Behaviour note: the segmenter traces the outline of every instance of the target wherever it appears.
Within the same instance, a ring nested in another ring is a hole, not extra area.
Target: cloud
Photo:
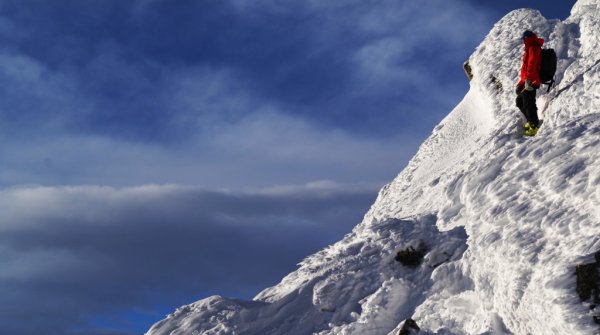
[[[173,67],[168,70],[151,61],[131,62],[122,46],[112,43],[105,43],[97,48],[98,52],[77,69],[67,67],[56,69],[35,58],[22,54],[0,53],[3,75],[0,80],[7,89],[1,97],[2,114],[0,151],[3,155],[3,166],[0,172],[0,185],[37,184],[53,185],[70,184],[133,185],[151,182],[203,185],[211,187],[259,187],[290,183],[303,183],[311,180],[340,178],[343,182],[361,180],[379,181],[391,178],[402,163],[381,164],[394,156],[393,162],[403,162],[414,152],[414,147],[426,134],[415,137],[399,133],[382,139],[364,134],[352,132],[342,126],[324,125],[313,119],[287,112],[289,106],[273,99],[257,96],[235,69],[203,66]],[[149,81],[154,74],[157,81]]]
[[[437,100],[436,96],[431,94],[434,87],[444,88],[447,84],[441,81],[439,77],[447,77],[438,71],[460,67],[460,58],[466,59],[474,48],[474,37],[482,38],[488,30],[489,13],[479,11],[466,1],[447,2],[431,1],[412,2],[408,1],[384,1],[376,6],[365,7],[364,13],[357,18],[357,25],[362,33],[369,37],[353,56],[359,78],[363,78],[380,90],[393,89],[402,91],[418,97],[429,96]],[[423,102],[415,101],[415,107],[423,106]],[[437,101],[440,107],[446,102]],[[457,96],[453,89],[451,95]],[[437,15],[431,15],[434,9]]]
[[[118,320],[120,310],[146,309],[150,306],[167,305],[171,308],[211,294],[250,296],[291,270],[303,257],[337,240],[357,223],[374,198],[378,185],[345,185],[328,182],[318,182],[303,186],[287,186],[248,192],[213,191],[199,188],[170,185],[151,185],[127,188],[87,186],[69,187],[23,187],[0,190],[0,261],[3,265],[0,275],[0,328],[11,334],[65,334],[77,329],[86,330],[86,320],[102,315]],[[153,315],[156,321],[163,316]]]
[[[251,104],[237,106],[237,116],[253,112],[253,102],[279,105],[279,112],[303,117],[315,122],[373,135],[388,125],[369,116],[381,107],[370,107],[375,99],[394,108],[393,92],[397,92],[421,77],[426,78],[434,63],[417,66],[420,76],[406,74],[407,64],[437,50],[442,54],[440,68],[448,67],[448,50],[464,52],[464,46],[474,46],[471,36],[481,26],[484,17],[463,2],[435,3],[443,9],[436,15],[431,15],[428,5],[392,1],[374,2],[352,2],[342,5],[331,1],[298,3],[286,1],[259,1],[248,4],[232,1],[209,3],[185,1],[178,7],[166,1],[126,3],[113,1],[55,6],[42,2],[33,8],[22,6],[7,6],[7,21],[24,31],[25,37],[9,40],[2,48],[27,59],[46,72],[38,81],[55,90],[48,97],[64,102],[83,100],[88,103],[57,106],[56,110],[74,111],[67,116],[75,122],[71,131],[78,126],[97,135],[128,136],[134,138],[167,140],[182,134],[181,124],[171,121],[185,116],[189,111],[179,109],[178,100],[199,101],[201,107],[194,110],[218,118],[221,108],[210,108],[210,102],[218,107],[245,94]],[[35,101],[38,108],[20,108],[43,118],[47,118],[48,100]],[[368,119],[381,129],[361,127],[360,119]],[[54,85],[48,80],[59,76],[63,85]],[[10,105],[16,105],[29,99],[14,99]],[[235,119],[236,115],[227,113],[220,118]],[[225,73],[227,86],[218,86]],[[217,88],[206,84],[216,77]],[[219,95],[211,95],[214,89],[219,89]],[[468,26],[463,18],[469,14]],[[63,20],[54,19],[59,14]]]
[[[305,183],[312,180],[329,179],[342,182],[373,181],[378,182],[392,178],[413,152],[413,145],[425,137],[406,137],[401,134],[385,141],[348,133],[342,130],[323,128],[294,117],[287,116],[267,109],[250,115],[234,123],[210,122],[203,126],[206,130],[183,143],[168,145],[128,141],[116,138],[74,134],[36,136],[17,138],[0,133],[0,149],[3,159],[3,166],[0,172],[0,183],[6,186],[19,184],[66,185],[90,184],[126,186],[148,183],[173,183],[220,188],[266,187],[289,183]],[[202,117],[190,116],[190,122],[202,122]]]
[[[441,15],[432,16],[427,6],[395,1],[365,2],[306,1],[208,2],[185,1],[177,7],[163,0],[130,2],[104,1],[53,3],[31,0],[35,7],[3,2],[0,23],[7,37],[0,50],[0,149],[3,158],[0,185],[35,184],[96,184],[122,186],[149,183],[170,183],[238,187],[251,180],[259,187],[341,177],[340,181],[376,181],[390,179],[429,133],[434,124],[457,103],[467,85],[460,68],[461,54],[474,41],[468,38],[484,19],[463,2],[436,5],[444,9]],[[463,84],[458,85],[438,74],[452,63]],[[433,64],[422,61],[420,56],[430,59],[435,52]],[[462,19],[469,12],[469,27]]]

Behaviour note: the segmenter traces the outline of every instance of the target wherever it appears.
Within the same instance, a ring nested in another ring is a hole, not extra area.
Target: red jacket
[[[520,80],[517,86],[522,86],[527,79],[531,80],[535,87],[539,87],[541,84],[539,73],[541,62],[541,48],[544,43],[543,39],[539,38],[534,34],[524,40],[525,48],[523,56],[522,65],[520,73]]]

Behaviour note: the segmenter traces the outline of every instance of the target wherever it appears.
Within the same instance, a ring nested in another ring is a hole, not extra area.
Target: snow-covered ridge
[[[580,301],[575,289],[574,265],[589,260],[600,245],[600,64],[600,0],[579,0],[566,21],[547,20],[534,10],[514,10],[497,23],[469,60],[474,76],[470,90],[462,101],[434,130],[408,165],[393,182],[382,189],[377,200],[360,224],[340,242],[304,260],[298,270],[288,275],[277,285],[263,291],[252,301],[241,301],[214,296],[181,308],[154,326],[147,334],[398,334],[404,320],[411,316],[425,334],[597,334],[600,329],[592,320],[593,311]],[[525,27],[535,30],[559,56],[556,87],[547,94],[541,89],[538,94],[538,104],[544,124],[536,138],[522,138],[515,135],[523,122],[514,104],[514,86],[517,80],[522,48],[519,34]],[[425,242],[429,252],[421,265],[413,269],[394,261],[396,251]]]

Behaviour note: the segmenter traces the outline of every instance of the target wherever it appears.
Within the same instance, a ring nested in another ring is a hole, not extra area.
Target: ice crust
[[[469,59],[474,76],[470,89],[462,101],[435,129],[400,175],[381,190],[375,203],[359,225],[341,241],[305,259],[298,270],[288,275],[277,285],[258,294],[252,302],[214,296],[180,308],[150,329],[147,335],[212,334],[390,334],[398,334],[404,320],[411,316],[421,328],[420,334],[599,334],[600,327],[593,323],[590,309],[580,301],[575,290],[574,265],[591,260],[592,254],[600,249],[600,0],[579,0],[566,21],[546,20],[538,11],[522,9],[511,12],[498,22]],[[521,54],[520,27],[532,29],[547,41],[545,46],[554,48],[558,55],[557,86],[549,93],[538,91],[538,104],[544,125],[536,137],[526,138],[516,135],[523,121],[514,103]],[[430,250],[423,263],[414,270],[393,260],[397,251],[424,242]]]

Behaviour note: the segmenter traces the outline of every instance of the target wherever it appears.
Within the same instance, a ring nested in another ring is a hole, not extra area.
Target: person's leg
[[[527,119],[533,127],[539,127],[539,121],[537,113],[536,98],[536,90],[532,91],[526,91],[521,94],[523,98],[522,102],[523,106],[524,113]]]
[[[524,109],[523,98],[523,93],[517,95],[516,101],[516,105],[527,120],[528,122],[529,120],[526,113]]]

